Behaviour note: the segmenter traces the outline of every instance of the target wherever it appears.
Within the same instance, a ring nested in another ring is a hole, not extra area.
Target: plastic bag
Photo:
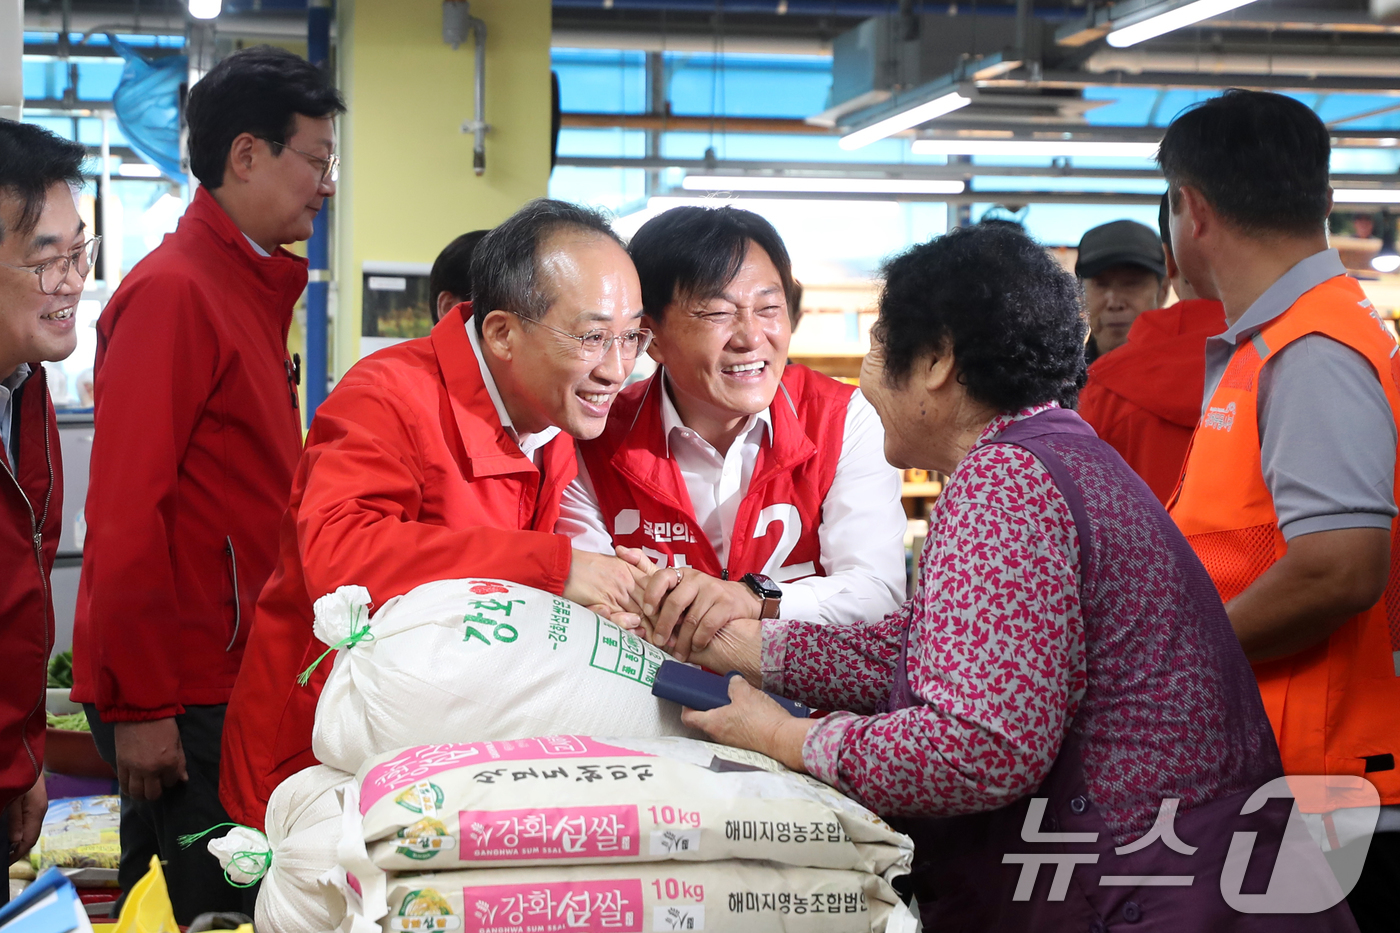
[[[50,801],[42,824],[40,836],[31,854],[32,864],[41,871],[53,865],[63,868],[92,868],[117,869],[120,858],[120,797],[106,795],[72,798],[62,798]]]

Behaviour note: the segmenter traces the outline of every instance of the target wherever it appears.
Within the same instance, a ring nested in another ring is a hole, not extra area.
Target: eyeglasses
[[[522,320],[545,328],[578,343],[578,354],[581,359],[594,362],[602,361],[616,344],[623,360],[634,360],[649,347],[654,335],[649,329],[632,329],[616,335],[609,334],[601,330],[596,330],[580,335],[557,328],[516,312],[512,312]]]
[[[15,265],[4,263],[0,264],[12,268],[33,272],[38,278],[40,290],[47,295],[56,294],[68,277],[72,268],[77,267],[80,280],[85,280],[98,254],[101,236],[93,236],[81,246],[71,252],[35,265]]]
[[[284,143],[258,136],[270,146],[275,146],[295,153],[302,156],[311,162],[320,166],[322,171],[320,183],[338,181],[340,158],[338,154],[332,154],[328,157],[322,157],[293,148]]]

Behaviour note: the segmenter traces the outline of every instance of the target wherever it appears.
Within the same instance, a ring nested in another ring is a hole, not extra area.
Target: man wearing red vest
[[[58,546],[62,513],[62,468],[55,411],[48,392],[43,361],[62,361],[73,352],[78,341],[74,315],[98,240],[89,239],[75,203],[74,190],[81,185],[85,148],[34,125],[0,119],[0,569],[0,643],[3,647],[5,676],[0,682],[0,854],[3,867],[26,855],[37,839],[48,800],[43,774],[47,664],[54,639],[54,616],[50,577]],[[8,902],[8,884],[0,892],[0,905]]]
[[[452,308],[428,335],[379,352],[356,364],[318,409],[294,478],[290,506],[282,522],[278,563],[261,599],[225,727],[221,797],[233,820],[261,828],[271,791],[287,776],[314,764],[312,733],[317,700],[333,659],[322,660],[304,687],[297,677],[328,649],[313,634],[313,601],[343,585],[366,586],[376,606],[427,582],[473,576],[506,578],[615,614],[638,609],[631,597],[645,577],[619,558],[572,550],[569,539],[554,532],[562,492],[576,474],[573,438],[594,437],[603,430],[610,406],[651,335],[636,327],[643,309],[635,269],[603,216],[571,204],[542,200],[530,203],[481,241],[471,260],[472,301]]]
[[[1101,356],[1089,366],[1088,381],[1079,396],[1079,414],[1116,450],[1164,504],[1176,488],[1192,434],[1199,419],[1204,376],[1205,340],[1225,330],[1224,312],[1220,302],[1198,298],[1176,264],[1169,241],[1169,205],[1164,194],[1159,219],[1167,275],[1179,300],[1169,307],[1143,312],[1133,323],[1125,344]]]
[[[1347,898],[1362,930],[1391,930],[1400,911],[1400,769],[1400,583],[1389,570],[1396,550],[1397,346],[1363,292],[1326,243],[1326,219],[1331,207],[1328,130],[1307,106],[1281,95],[1233,90],[1186,111],[1171,124],[1158,152],[1171,197],[1171,237],[1176,261],[1199,295],[1222,301],[1229,329],[1207,341],[1204,407],[1170,511],[1209,571],[1254,670],[1289,775],[1363,775],[1379,792],[1382,810],[1360,880]],[[1300,808],[1320,812],[1332,847],[1346,842],[1328,805],[1303,793]]]
[[[647,222],[628,247],[640,277],[646,319],[657,334],[651,353],[660,366],[655,375],[623,392],[601,437],[580,444],[580,476],[566,494],[560,530],[575,538],[575,546],[611,553],[614,545],[637,549],[662,566],[647,583],[642,611],[662,644],[683,613],[717,627],[734,618],[791,618],[830,622],[882,618],[904,597],[903,515],[899,474],[883,459],[883,430],[874,411],[857,390],[799,365],[785,364],[792,329],[787,307],[794,288],[788,253],[769,222],[747,210],[675,208]]]

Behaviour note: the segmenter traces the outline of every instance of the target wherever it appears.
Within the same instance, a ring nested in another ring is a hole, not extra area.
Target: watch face
[[[768,599],[780,599],[782,595],[781,590],[772,579],[762,574],[746,574],[743,581],[748,583],[760,597]]]

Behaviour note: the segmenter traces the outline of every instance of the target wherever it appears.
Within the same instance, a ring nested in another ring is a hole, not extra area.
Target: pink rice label
[[[639,815],[637,805],[613,805],[499,810],[460,811],[460,856],[463,861],[588,858],[602,860],[639,855],[640,848]]]
[[[640,878],[600,881],[552,882],[464,887],[463,892],[463,933],[579,933],[584,930],[593,933],[640,933],[643,929],[643,890]]]
[[[585,736],[565,735],[481,743],[425,745],[406,749],[392,759],[377,765],[369,771],[361,787],[360,806],[362,816],[383,797],[432,775],[479,763],[544,759],[653,757],[647,754],[604,744]]]

